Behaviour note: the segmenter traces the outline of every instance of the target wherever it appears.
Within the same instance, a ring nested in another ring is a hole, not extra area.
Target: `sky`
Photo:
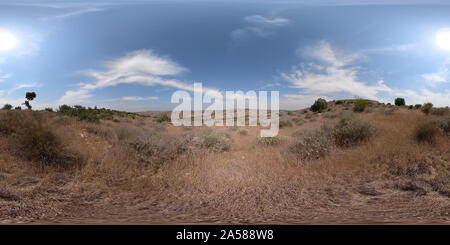
[[[61,104],[103,107],[129,111],[169,110],[177,105],[170,103],[172,93],[180,89],[192,92],[193,82],[202,82],[205,90],[280,91],[280,108],[292,110],[308,107],[319,97],[329,99],[363,98],[393,103],[396,97],[405,98],[407,104],[431,102],[436,106],[450,106],[450,51],[446,42],[450,39],[436,40],[437,33],[450,32],[450,5],[445,1],[405,1],[349,1],[342,0],[296,1],[158,1],[144,0],[131,2],[115,1],[81,1],[75,2],[53,1],[13,1],[5,0],[0,3],[0,39],[5,32],[14,37],[15,47],[6,48],[5,41],[0,40],[0,105],[7,103],[17,106],[24,102],[25,92],[34,91],[38,96],[31,104],[39,110],[48,107],[57,108]]]

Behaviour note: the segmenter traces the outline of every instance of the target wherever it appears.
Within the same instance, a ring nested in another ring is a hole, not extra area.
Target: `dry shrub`
[[[193,140],[199,143],[200,146],[209,150],[216,152],[222,152],[230,150],[232,145],[231,142],[231,136],[228,134],[224,132],[218,132],[211,130],[206,130],[199,135],[201,136],[194,137]]]
[[[432,121],[438,128],[442,130],[442,132],[448,136],[450,136],[450,116],[443,118],[437,118]]]
[[[8,135],[12,135],[20,151],[20,155],[28,160],[38,162],[42,164],[56,165],[62,167],[67,167],[67,166],[80,161],[80,157],[76,154],[68,150],[63,144],[60,138],[58,138],[44,120],[42,112],[28,111],[10,111],[0,117],[0,132]]]
[[[258,144],[265,146],[274,146],[282,144],[285,141],[285,137],[281,135],[278,135],[274,137],[263,137],[258,139]]]
[[[435,142],[435,138],[437,133],[437,129],[435,125],[435,124],[430,121],[425,121],[427,122],[422,122],[417,125],[414,132],[415,133],[415,137],[418,142],[424,142],[432,144]]]
[[[289,120],[284,120],[279,122],[279,127],[281,128],[286,127],[290,127],[292,126],[292,122]]]
[[[449,115],[450,113],[450,109],[448,108],[431,108],[431,111],[430,112],[432,115],[441,116]]]
[[[335,142],[337,146],[344,147],[355,145],[361,142],[369,140],[374,134],[376,130],[369,122],[362,119],[353,114],[347,114],[343,115],[338,123],[334,128],[333,133]]]
[[[106,139],[111,140],[115,138],[115,135],[113,131],[109,128],[102,126],[98,124],[91,123],[87,123],[89,124],[86,124],[85,128],[88,133],[93,134],[102,138]]]
[[[248,135],[248,130],[246,129],[242,129],[240,130],[239,130],[238,134],[239,132],[239,134],[244,136]]]
[[[115,133],[117,137],[118,140],[121,141],[126,142],[131,140],[139,136],[140,134],[141,133],[137,130],[133,128],[121,126],[122,127],[119,127],[115,128]]]
[[[332,129],[328,125],[324,124],[321,128],[311,131],[307,131],[302,133],[303,137],[297,140],[290,145],[289,145],[288,149],[290,152],[295,154],[298,158],[303,159],[316,159],[320,158],[324,156],[330,152],[332,148],[332,143],[331,145],[333,135],[332,134]]]
[[[79,159],[75,154],[67,150],[63,145],[61,141],[50,129],[45,127],[40,122],[27,122],[15,135],[22,153],[29,160],[36,161],[45,164],[57,164],[64,167],[69,164],[77,162]]]
[[[138,160],[147,164],[162,164],[169,160],[173,160],[188,149],[189,144],[184,141],[177,138],[166,135],[162,135],[153,132],[147,135],[142,135],[129,142],[129,143],[135,151],[135,155]]]

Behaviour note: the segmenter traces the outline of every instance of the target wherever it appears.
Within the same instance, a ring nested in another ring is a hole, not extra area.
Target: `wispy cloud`
[[[416,44],[408,43],[404,44],[401,44],[388,46],[375,48],[365,49],[361,52],[368,53],[383,53],[402,52],[412,51],[416,50],[417,46]]]
[[[70,10],[60,14],[52,16],[48,16],[40,18],[40,20],[44,21],[57,20],[61,20],[72,17],[78,16],[89,13],[94,12],[104,11],[104,8],[92,7],[84,7],[82,8],[71,8]]]
[[[448,68],[449,62],[447,61],[444,65],[440,67],[439,71],[432,73],[423,74],[422,77],[428,85],[434,87],[437,85],[450,82],[449,81],[450,74]]]
[[[126,101],[141,101],[154,100],[158,100],[159,98],[155,96],[146,97],[130,96],[124,96],[126,97],[122,97],[121,100]]]
[[[8,79],[12,76],[10,73],[2,74],[0,71],[0,83],[1,83]]]
[[[27,88],[37,88],[41,86],[40,84],[34,83],[30,83],[28,84],[20,84],[16,86],[8,91],[8,95],[9,95],[18,90],[19,90]]]
[[[245,39],[250,36],[255,36],[265,38],[275,34],[276,29],[280,28],[290,23],[289,19],[279,17],[271,18],[266,17],[259,15],[253,15],[251,16],[246,16],[244,19],[246,23],[243,27],[236,29],[231,32],[231,36],[232,40],[236,42]]]
[[[189,84],[176,79],[173,77],[189,70],[181,66],[167,58],[156,55],[150,50],[140,50],[125,55],[109,62],[105,66],[106,70],[100,71],[89,71],[84,73],[95,81],[88,83],[80,83],[81,87],[77,90],[69,90],[59,100],[59,104],[71,104],[82,103],[92,98],[92,92],[98,89],[115,86],[122,84],[138,84],[146,86],[153,86],[158,85],[178,89],[193,91],[193,84]],[[210,88],[204,88],[204,91],[218,91],[218,90]]]

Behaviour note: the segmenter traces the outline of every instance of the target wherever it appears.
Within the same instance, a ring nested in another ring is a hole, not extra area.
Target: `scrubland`
[[[425,114],[419,107],[391,106],[369,101],[361,111],[359,101],[351,101],[329,102],[325,110],[314,112],[308,109],[293,111],[280,111],[280,134],[273,138],[259,138],[260,127],[174,127],[165,113],[154,112],[140,115],[128,113],[116,114],[110,113],[105,117],[93,117],[64,108],[65,112],[0,110],[0,223],[37,223],[176,224],[180,223],[261,224],[307,224],[450,223],[450,111],[445,108],[433,108]]]

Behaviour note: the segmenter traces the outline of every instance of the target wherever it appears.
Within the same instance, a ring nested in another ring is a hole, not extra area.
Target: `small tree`
[[[13,109],[17,110],[21,110],[22,108],[19,106],[17,106]]]
[[[36,93],[34,92],[27,92],[25,98],[26,96],[26,101],[23,103],[30,111],[32,107],[29,103],[31,101],[35,98],[36,98]]]
[[[321,98],[317,99],[311,107],[311,111],[317,112],[321,112],[325,109],[327,108],[328,104],[325,99],[324,99]]]
[[[395,105],[398,106],[404,106],[405,104],[405,99],[403,98],[396,98],[395,101]]]
[[[3,110],[11,110],[12,109],[12,105],[8,104],[5,104],[2,109]]]
[[[433,108],[433,104],[429,102],[430,103],[425,103],[423,106],[422,110],[427,116],[431,111],[432,106]]]

